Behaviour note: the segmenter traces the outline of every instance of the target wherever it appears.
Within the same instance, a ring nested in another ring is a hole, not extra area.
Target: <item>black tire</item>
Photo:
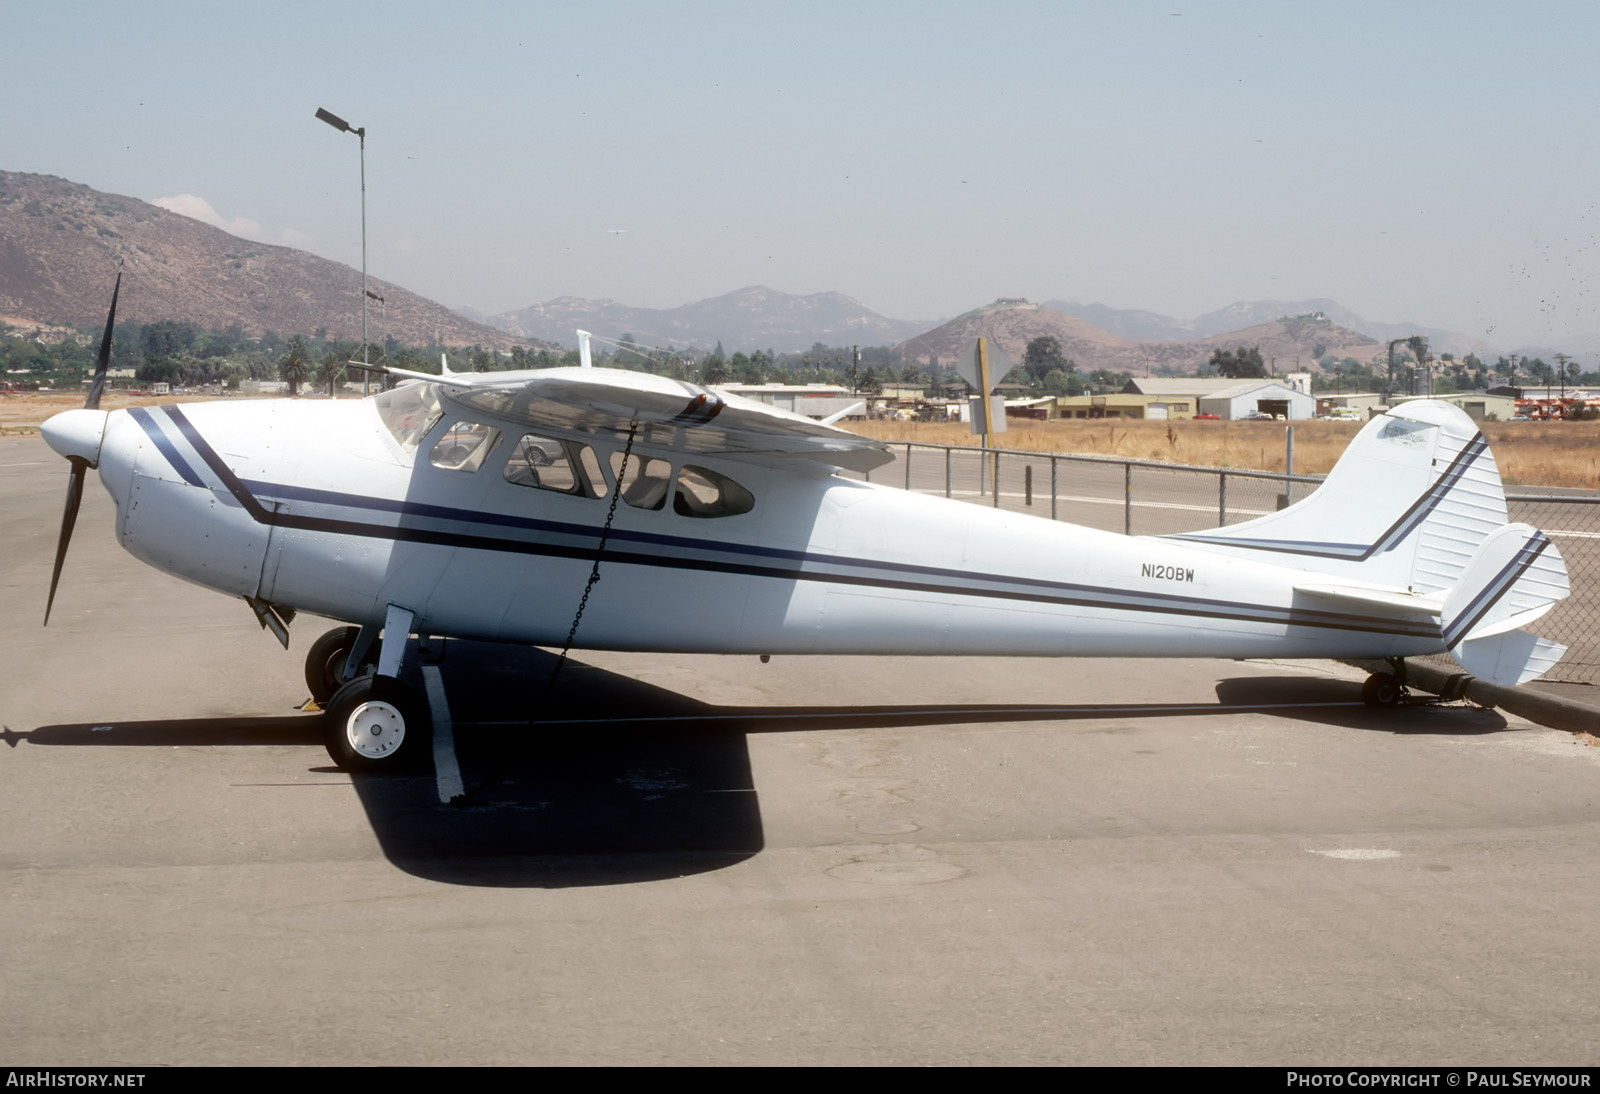
[[[341,627],[329,631],[315,641],[306,655],[305,668],[305,679],[313,700],[325,707],[343,682],[342,678],[347,658],[359,631],[357,627]],[[381,639],[375,639],[365,658],[371,665],[364,665],[364,676],[374,673],[381,645]]]
[[[324,745],[338,768],[355,772],[401,771],[413,767],[429,750],[432,726],[427,705],[406,685],[391,677],[363,676],[344,684],[332,696],[323,715]]]
[[[1367,705],[1377,707],[1396,706],[1406,694],[1406,690],[1393,675],[1386,673],[1377,673],[1370,676],[1363,686],[1362,699]]]

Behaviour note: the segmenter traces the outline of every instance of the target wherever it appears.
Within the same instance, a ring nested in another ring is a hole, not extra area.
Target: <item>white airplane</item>
[[[1543,532],[1508,521],[1496,463],[1473,421],[1448,403],[1410,402],[1370,421],[1316,492],[1278,514],[1205,532],[1134,538],[843,478],[839,469],[868,470],[892,459],[884,444],[747,399],[652,375],[588,367],[436,376],[385,370],[402,384],[363,401],[234,401],[98,411],[110,323],[88,407],[52,416],[42,433],[73,468],[50,594],[52,603],[87,469],[95,468],[116,506],[116,536],[134,556],[182,578],[245,600],[287,648],[287,626],[299,612],[345,623],[312,644],[305,675],[324,713],[327,751],[347,769],[387,770],[428,749],[429,705],[399,678],[415,635],[594,649],[723,653],[1348,658],[1388,659],[1398,672],[1374,674],[1363,693],[1371,704],[1394,704],[1404,693],[1404,658],[1449,651],[1468,672],[1498,685],[1526,682],[1555,664],[1565,649],[1521,630],[1569,592],[1563,559]]]

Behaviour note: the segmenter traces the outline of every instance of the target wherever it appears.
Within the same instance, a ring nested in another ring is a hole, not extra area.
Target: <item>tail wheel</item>
[[[1363,686],[1362,693],[1363,700],[1367,705],[1377,707],[1387,707],[1397,705],[1407,693],[1405,688],[1394,675],[1387,673],[1377,673],[1370,676]]]
[[[431,735],[431,719],[425,703],[408,687],[392,677],[366,676],[345,683],[334,693],[324,713],[324,744],[334,763],[344,770],[366,772],[404,770],[425,754]]]
[[[357,627],[342,627],[328,631],[314,642],[307,654],[305,664],[305,679],[313,699],[324,708],[330,699],[341,686],[347,659],[359,632]],[[375,667],[381,644],[381,639],[375,639],[365,656]],[[375,669],[364,665],[369,676]]]

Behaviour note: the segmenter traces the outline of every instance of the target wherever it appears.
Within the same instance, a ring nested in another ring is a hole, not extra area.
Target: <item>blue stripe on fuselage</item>
[[[615,563],[954,595],[1330,629],[1355,630],[1437,639],[1439,629],[1431,624],[1310,609],[1279,608],[1155,592],[1140,592],[1017,576],[980,573],[729,542],[613,529],[611,539],[657,549],[647,553],[607,548],[604,559]],[[592,560],[600,554],[598,547],[488,536],[473,532],[508,529],[597,540],[599,524],[576,524],[239,479],[176,406],[167,412],[203,460],[258,523],[329,533],[504,552]],[[403,518],[398,525],[373,524],[339,517],[277,511],[263,504],[256,494],[342,509],[390,512]],[[406,517],[450,521],[467,527],[461,533],[406,524]],[[727,555],[750,557],[750,563],[731,560]]]
[[[143,408],[130,408],[128,412],[134,421],[138,423],[162,455],[184,480],[191,486],[204,487],[205,483],[195,472],[164,433],[149,411]]]

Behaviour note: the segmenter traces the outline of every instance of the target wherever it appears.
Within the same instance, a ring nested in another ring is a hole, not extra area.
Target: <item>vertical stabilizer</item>
[[[1466,414],[1448,403],[1418,399],[1375,418],[1362,429],[1320,487],[1302,501],[1278,513],[1233,526],[1172,537],[1187,542],[1207,544],[1236,555],[1301,567],[1317,573],[1426,593],[1444,592],[1457,584],[1478,547],[1508,519],[1498,471],[1485,438]]]

